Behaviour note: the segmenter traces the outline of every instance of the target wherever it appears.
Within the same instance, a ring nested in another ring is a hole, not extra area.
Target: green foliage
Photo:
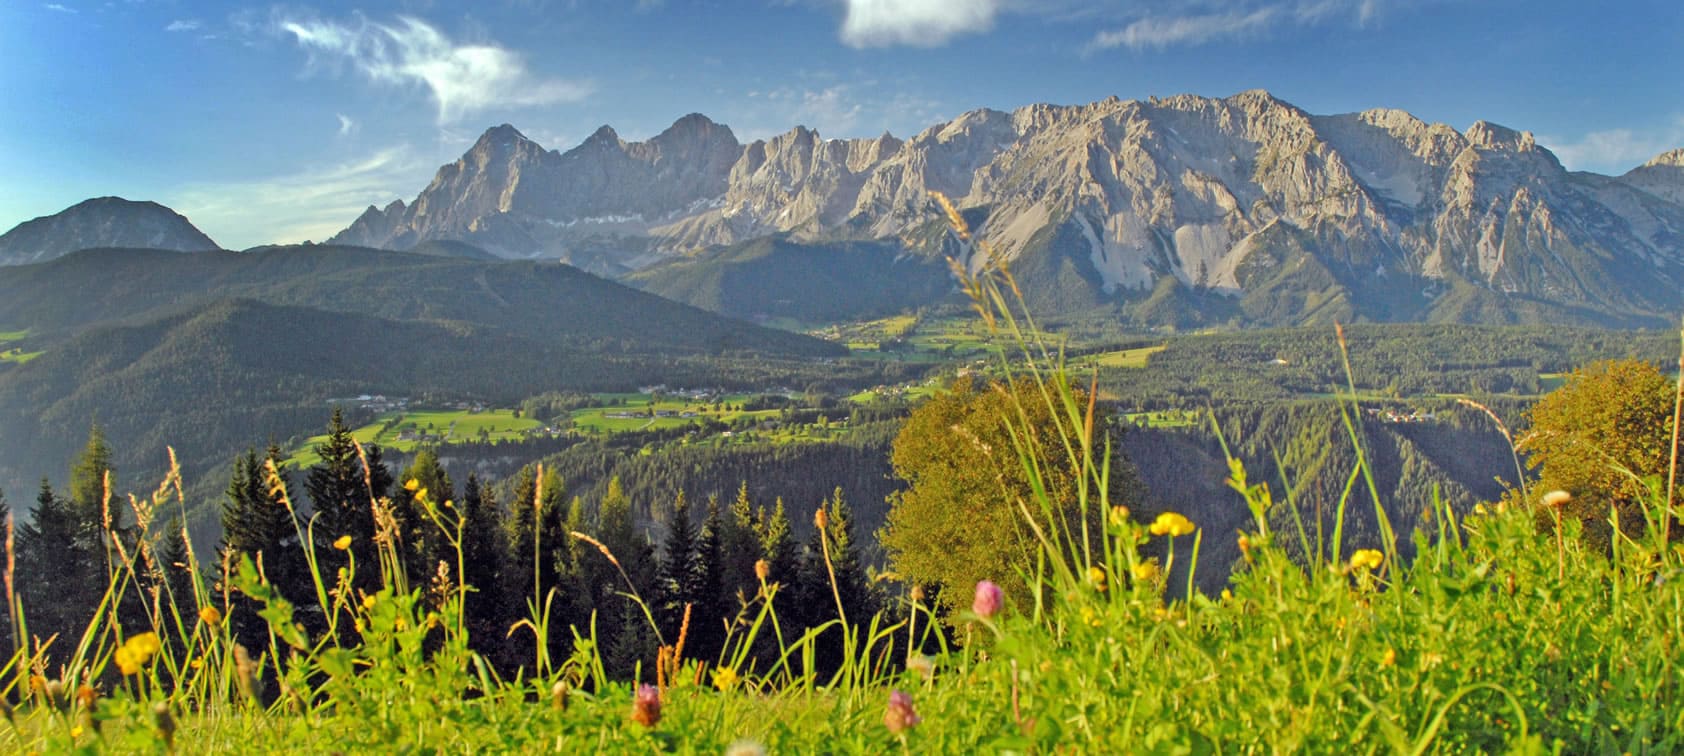
[[[1540,475],[1533,492],[1565,491],[1573,497],[1560,509],[1560,516],[1580,521],[1586,536],[1605,547],[1610,542],[1610,511],[1618,513],[1620,526],[1627,531],[1642,528],[1641,503],[1653,489],[1662,487],[1675,456],[1673,421],[1676,385],[1650,363],[1634,360],[1597,361],[1571,372],[1563,386],[1545,396],[1527,412],[1528,428],[1517,447],[1527,454],[1527,464]],[[1540,521],[1553,527],[1554,512],[1539,510]]]
[[[944,606],[957,608],[965,587],[986,579],[1000,584],[1017,603],[1029,602],[1029,576],[1041,544],[1034,533],[1057,522],[1085,533],[1081,522],[1098,514],[1075,509],[1089,483],[1067,455],[1068,448],[1039,386],[1030,382],[978,386],[964,379],[915,410],[896,438],[891,458],[896,475],[908,482],[908,489],[895,494],[880,539],[898,575],[912,584],[953,588],[942,593]],[[1132,466],[1107,432],[1083,440],[1096,458],[1108,458],[1106,491],[1093,493],[1093,500],[1120,506],[1138,504],[1139,489]],[[1024,468],[1016,444],[1023,443],[1034,459],[1048,461],[1036,474]],[[1043,497],[1054,503],[1051,513],[1041,513],[1034,501]],[[1105,411],[1095,408],[1095,427],[1106,428]],[[1089,406],[1085,394],[1079,394],[1078,404]]]

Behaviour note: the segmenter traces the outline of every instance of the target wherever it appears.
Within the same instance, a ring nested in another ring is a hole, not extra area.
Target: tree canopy
[[[1034,516],[1048,526],[1006,421],[1011,420],[1033,456],[1041,461],[1044,487],[1065,532],[1081,533],[1081,517],[1098,518],[1100,500],[1095,490],[1084,514],[1078,496],[1081,474],[1071,465],[1050,409],[1039,388],[1031,382],[978,384],[962,379],[912,413],[893,444],[891,460],[896,475],[909,482],[909,488],[892,496],[887,521],[880,537],[898,575],[913,584],[951,587],[942,600],[949,606],[979,580],[988,579],[1000,584],[1017,601],[1027,600],[1027,585],[1022,575],[1033,569],[1037,544],[1026,516]],[[1111,436],[1108,412],[1098,409],[1092,441],[1094,460],[1104,460],[1110,448],[1109,505],[1133,505],[1138,495],[1137,474]],[[1075,394],[1085,405],[1085,391]]]

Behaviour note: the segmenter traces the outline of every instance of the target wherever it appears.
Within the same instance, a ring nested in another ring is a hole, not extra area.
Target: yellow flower
[[[1084,623],[1094,627],[1098,627],[1102,626],[1103,622],[1101,615],[1091,606],[1085,605],[1081,607],[1081,615]]]
[[[1120,528],[1127,523],[1130,512],[1126,506],[1119,505],[1111,507],[1109,519],[1110,525],[1114,528]]]
[[[345,551],[350,547],[353,538],[349,535],[343,535],[335,540],[332,545],[336,550]]]
[[[404,487],[407,491],[414,492],[419,488],[419,481],[413,478],[405,482]]]
[[[736,685],[740,678],[736,670],[731,667],[721,667],[713,671],[712,677],[712,681],[715,688],[721,691],[729,691]]]
[[[1230,601],[1234,598],[1230,589],[1224,588],[1221,593],[1220,596],[1223,601]]]
[[[1132,575],[1136,581],[1147,582],[1152,581],[1160,573],[1156,562],[1152,561],[1146,561],[1140,563],[1133,567],[1131,571]]]
[[[1381,667],[1390,667],[1394,665],[1396,661],[1396,649],[1388,648],[1383,656],[1381,663]]]
[[[1166,512],[1159,514],[1149,528],[1151,534],[1157,536],[1167,535],[1177,537],[1190,534],[1196,529],[1192,522],[1180,514],[1171,512]]]
[[[156,633],[148,632],[131,637],[114,654],[114,661],[123,675],[128,676],[139,673],[143,667],[162,646]]]
[[[1359,569],[1376,570],[1381,566],[1384,556],[1380,551],[1372,549],[1360,549],[1355,552],[1350,559],[1349,566],[1352,571]]]
[[[370,593],[364,596],[362,603],[362,607],[366,610],[372,610],[376,604],[376,597]]]
[[[84,728],[79,725],[71,727],[70,734],[73,739],[80,739],[84,733]]]
[[[1105,571],[1101,568],[1097,566],[1090,566],[1088,573],[1088,577],[1090,582],[1097,590],[1102,592],[1106,590],[1107,577]]]
[[[202,622],[213,627],[218,626],[222,620],[222,614],[215,606],[204,606],[199,611],[199,616]]]
[[[204,660],[201,658],[195,658],[190,663],[190,667],[195,670],[201,670],[204,666]]]

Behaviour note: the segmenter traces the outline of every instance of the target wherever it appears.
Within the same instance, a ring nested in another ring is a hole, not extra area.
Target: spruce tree
[[[103,557],[95,548],[90,529],[79,517],[74,504],[57,496],[47,480],[42,479],[30,522],[19,528],[17,540],[18,559],[17,584],[29,636],[46,640],[56,635],[62,640],[78,636],[93,615],[98,596],[104,590]],[[67,660],[71,643],[54,643],[50,653],[55,661]]]
[[[502,611],[505,604],[500,569],[508,560],[501,536],[503,526],[501,514],[491,491],[482,487],[476,474],[470,473],[464,485],[459,507],[463,520],[462,535],[463,583],[470,587],[463,608],[471,648],[493,659],[500,648],[503,633],[514,619]]]
[[[695,527],[691,521],[688,502],[682,491],[678,492],[672,507],[658,571],[657,589],[660,619],[665,633],[676,640],[686,605],[696,603],[700,595],[701,572],[696,550],[697,538]]]
[[[249,557],[281,595],[297,605],[315,605],[314,582],[309,574],[295,516],[283,498],[290,500],[280,449],[272,444],[262,459],[252,448],[234,460],[229,486],[225,492],[221,520],[223,531],[220,551],[227,556],[231,565],[237,565],[242,557]],[[230,608],[229,617],[236,639],[249,648],[256,648],[265,643],[266,623],[255,615],[259,607],[240,596]],[[273,490],[266,463],[274,463],[280,490]]]
[[[448,553],[448,540],[439,525],[455,529],[459,509],[443,505],[455,500],[454,486],[448,474],[439,463],[436,452],[430,448],[418,451],[412,463],[399,476],[402,485],[396,486],[392,496],[393,517],[397,525],[403,559],[410,586],[423,585],[432,578],[441,559],[455,571],[455,555]],[[423,509],[417,495],[424,490],[435,511],[438,523]]]
[[[710,496],[707,507],[707,513],[696,544],[697,571],[696,609],[692,627],[691,643],[696,650],[694,657],[702,659],[716,659],[723,644],[726,624],[736,617],[738,606],[734,593],[725,590],[723,536],[726,525],[720,502],[716,496]]]
[[[373,541],[375,533],[374,503],[376,499],[386,496],[391,485],[391,478],[383,463],[381,451],[377,444],[364,447],[367,465],[366,469],[340,410],[336,408],[330,418],[328,438],[315,449],[321,461],[307,473],[305,488],[316,513],[315,535],[317,540],[318,562],[329,577],[347,561],[335,550],[324,551],[321,547],[346,536],[350,537],[349,552],[354,555],[358,565],[357,586],[366,589],[374,588],[381,580]]]

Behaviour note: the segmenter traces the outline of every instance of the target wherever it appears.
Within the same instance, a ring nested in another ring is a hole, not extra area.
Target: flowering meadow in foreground
[[[379,564],[315,577],[319,607],[297,608],[278,595],[250,559],[222,567],[219,591],[197,581],[190,600],[150,601],[145,626],[123,626],[104,610],[82,636],[52,641],[77,648],[70,665],[49,669],[21,647],[0,670],[6,725],[0,727],[0,749],[19,752],[435,752],[922,753],[1491,752],[1647,753],[1684,751],[1684,546],[1665,537],[1680,518],[1667,487],[1654,486],[1636,532],[1612,512],[1607,547],[1579,537],[1580,522],[1556,518],[1556,533],[1540,535],[1538,522],[1564,495],[1526,492],[1463,516],[1436,501],[1390,503],[1425,510],[1428,529],[1398,542],[1377,493],[1364,502],[1360,462],[1334,520],[1342,526],[1348,506],[1373,506],[1380,543],[1310,540],[1302,524],[1278,533],[1277,500],[1236,461],[1229,464],[1234,504],[1251,514],[1246,532],[1211,532],[1173,511],[1144,522],[1100,494],[1077,502],[1088,516],[1065,521],[1049,500],[978,502],[1015,508],[1037,546],[1026,601],[1013,602],[994,578],[972,585],[970,608],[940,617],[920,586],[906,586],[894,613],[848,618],[836,593],[836,620],[795,636],[779,625],[778,576],[757,564],[758,588],[716,659],[687,656],[682,633],[630,682],[610,679],[592,627],[552,628],[541,605],[510,632],[575,635],[570,658],[535,660],[534,673],[504,679],[469,647],[461,613],[465,585],[406,586],[389,538],[379,543]],[[1026,348],[1027,359],[1001,362],[1034,380],[1066,439],[1092,438],[1094,416],[1056,359]],[[1219,596],[1194,590],[1198,552],[1209,539],[1236,539],[1244,557]],[[227,618],[236,597],[254,602],[269,629],[261,648],[237,645]],[[1047,465],[1068,465],[1105,492],[1091,446],[1067,442],[1068,459],[1020,459],[1032,478]],[[125,553],[110,576],[107,608],[135,592],[137,560]],[[972,291],[982,305],[1002,300],[1001,289],[984,280]],[[179,504],[179,487],[165,485],[149,509]],[[998,306],[989,321],[1020,335],[1007,307]],[[8,595],[15,627],[25,627],[28,609]],[[326,628],[309,632],[301,618],[316,608]],[[379,582],[358,581],[358,569],[378,571]],[[820,655],[843,661],[821,674]]]

